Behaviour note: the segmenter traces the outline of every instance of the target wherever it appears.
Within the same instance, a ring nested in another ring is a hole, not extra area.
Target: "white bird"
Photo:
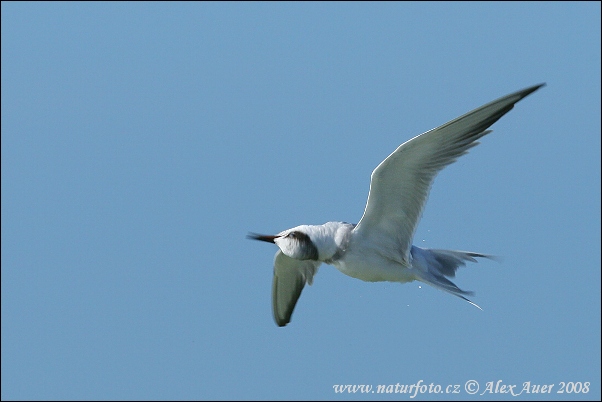
[[[248,238],[274,243],[279,247],[274,259],[274,271],[272,293],[272,304],[274,320],[279,327],[288,324],[298,299],[306,283],[311,284],[321,262],[331,264],[344,274],[369,282],[384,281],[405,283],[418,280],[459,297],[480,308],[464,296],[474,293],[462,290],[445,277],[454,277],[457,269],[468,261],[477,262],[476,257],[492,258],[488,255],[472,252],[421,248],[412,245],[413,236],[427,200],[431,186],[438,172],[477,145],[477,140],[491,132],[488,128],[505,114],[511,110],[517,102],[546,84],[539,84],[505,96],[405,142],[376,167],[372,173],[368,198],[363,216],[357,225],[343,222],[329,222],[322,225],[302,225],[281,232],[276,235],[249,234]]]

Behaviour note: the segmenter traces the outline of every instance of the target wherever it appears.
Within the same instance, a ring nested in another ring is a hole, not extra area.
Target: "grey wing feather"
[[[369,194],[363,217],[354,230],[359,237],[373,237],[382,240],[380,246],[384,250],[395,250],[405,263],[409,263],[410,248],[415,230],[425,205],[433,180],[438,172],[477,145],[477,140],[490,132],[486,129],[512,109],[517,102],[545,84],[540,84],[508,95],[476,109],[445,124],[411,139],[401,145],[372,172]]]
[[[298,260],[288,257],[279,250],[276,254],[274,260],[274,272],[272,292],[272,305],[274,320],[278,326],[285,326],[290,322],[293,311],[297,302],[306,283],[312,284],[314,276],[317,272],[320,262],[311,260]]]

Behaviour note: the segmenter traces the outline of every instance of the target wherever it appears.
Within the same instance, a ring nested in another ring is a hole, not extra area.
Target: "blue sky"
[[[1,211],[2,399],[411,399],[408,394],[335,394],[333,384],[425,384],[460,385],[460,394],[418,394],[415,399],[500,399],[508,395],[465,393],[465,383],[474,379],[484,391],[488,382],[554,384],[551,395],[523,394],[515,399],[600,399],[601,131],[600,3],[5,3],[1,3]],[[503,262],[482,261],[459,270],[455,283],[476,293],[474,300],[484,311],[424,284],[364,283],[323,264],[312,286],[305,289],[289,325],[278,329],[271,316],[272,245],[245,240],[247,232],[274,233],[301,224],[359,220],[366,201],[371,170],[402,142],[498,97],[542,81],[548,85],[527,98],[493,126],[494,133],[437,177],[414,242],[418,246],[470,250],[503,256]],[[563,383],[580,383],[580,393],[557,393]]]

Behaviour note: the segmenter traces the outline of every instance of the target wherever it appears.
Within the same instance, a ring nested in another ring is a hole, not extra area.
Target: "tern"
[[[476,258],[492,258],[492,256],[475,252],[422,248],[412,245],[413,237],[428,197],[431,186],[438,172],[477,145],[480,138],[491,132],[488,128],[513,108],[516,103],[546,84],[544,83],[518,91],[493,101],[444,124],[406,141],[378,165],[372,172],[368,197],[363,215],[357,225],[344,222],[328,222],[322,225],[301,225],[281,232],[275,235],[264,235],[249,233],[248,238],[276,244],[279,248],[275,255],[272,294],[273,317],[277,325],[282,327],[289,323],[296,304],[306,283],[311,285],[319,266],[323,263],[332,265],[344,274],[368,282],[386,281],[405,283],[417,280],[459,297],[479,308],[481,308],[466,297],[475,293],[462,290],[447,278],[453,278],[458,268],[468,262],[477,262]]]

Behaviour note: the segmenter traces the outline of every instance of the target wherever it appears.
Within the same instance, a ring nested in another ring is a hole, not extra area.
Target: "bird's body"
[[[514,104],[542,86],[541,84],[506,96],[472,111],[439,127],[411,139],[401,145],[372,172],[368,201],[362,218],[357,225],[341,222],[329,222],[322,225],[302,225],[282,232],[274,236],[251,234],[249,238],[275,243],[280,249],[274,258],[274,276],[272,296],[274,319],[279,326],[284,326],[289,322],[296,303],[306,282],[311,284],[320,263],[330,264],[346,275],[369,282],[386,281],[403,283],[418,280],[455,295],[477,306],[464,296],[472,293],[461,290],[447,278],[455,276],[455,271],[467,261],[476,262],[475,257],[492,258],[488,255],[471,252],[420,248],[412,245],[413,236],[426,202],[431,185],[437,173],[477,144],[477,140],[490,132],[487,128],[513,108]]]

